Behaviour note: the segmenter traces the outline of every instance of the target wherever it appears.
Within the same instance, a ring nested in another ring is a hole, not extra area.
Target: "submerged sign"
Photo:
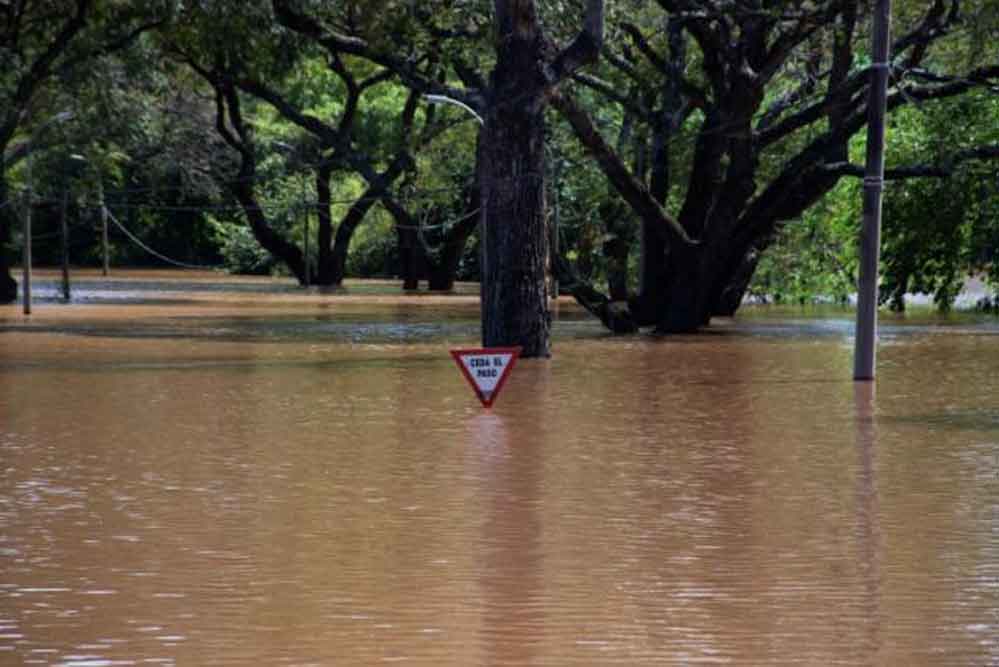
[[[510,348],[488,348],[455,350],[449,351],[466,379],[472,387],[484,407],[489,408],[495,400],[506,381],[521,352],[520,346]]]

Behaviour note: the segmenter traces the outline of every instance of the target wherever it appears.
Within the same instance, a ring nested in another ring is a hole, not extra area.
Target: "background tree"
[[[333,50],[365,57],[394,72],[405,83],[419,93],[441,93],[477,112],[485,119],[480,151],[483,234],[482,299],[483,345],[521,345],[525,357],[550,355],[550,318],[544,270],[548,259],[548,237],[545,214],[544,110],[553,87],[598,55],[603,35],[603,1],[587,0],[582,31],[562,50],[542,28],[536,3],[531,0],[497,0],[493,3],[494,39],[494,63],[488,81],[459,57],[452,63],[462,86],[454,87],[422,75],[412,64],[420,60],[399,55],[419,47],[419,39],[409,38],[414,25],[428,33],[459,34],[464,31],[442,28],[433,23],[434,13],[398,6],[399,12],[386,12],[391,2],[375,3],[381,15],[394,17],[382,24],[382,30],[365,34],[360,28],[368,17],[350,3],[340,23],[305,13],[291,0],[272,0],[278,19],[286,26]],[[394,48],[385,49],[385,36],[391,37]],[[486,8],[475,6],[469,12],[479,14]]]
[[[641,173],[636,174],[601,135],[589,115],[566,93],[556,98],[557,106],[612,182],[648,228],[658,230],[664,253],[648,244],[646,256],[660,267],[644,273],[643,290],[629,301],[627,317],[616,316],[612,324],[623,331],[654,324],[660,332],[692,331],[706,324],[714,314],[732,314],[740,305],[760,257],[787,222],[798,220],[845,176],[863,175],[859,166],[850,162],[850,140],[866,124],[867,70],[862,62],[867,33],[861,3],[850,0],[802,3],[789,1],[771,7],[747,2],[721,10],[712,2],[697,0],[660,0],[656,3],[663,12],[659,25],[623,25],[633,48],[649,61],[651,70],[634,69],[628,74],[640,82],[646,70],[657,73],[644,87],[681,98],[659,103],[660,116],[672,108],[695,108],[686,122],[696,128],[692,156],[677,219],[694,244],[677,243],[661,220],[669,219],[656,200]],[[917,102],[956,97],[999,82],[999,64],[968,57],[966,31],[973,19],[977,29],[995,30],[994,3],[933,0],[901,6],[895,21],[900,27],[893,51],[894,78],[888,106],[892,112]],[[954,151],[948,163],[999,155],[999,147],[990,144]],[[894,177],[924,175],[940,166],[923,164],[888,171]],[[690,37],[683,67],[678,67],[677,28]],[[614,91],[616,87],[583,80],[592,90]]]
[[[172,1],[98,3],[94,0],[22,0],[0,4],[0,163],[0,302],[10,302],[16,298],[17,285],[10,275],[9,244],[16,219],[9,185],[10,169],[40,145],[33,134],[62,110],[45,105],[45,93],[58,86],[59,80],[74,76],[86,76],[88,66],[98,56],[127,48],[143,33],[164,23],[172,10]]]

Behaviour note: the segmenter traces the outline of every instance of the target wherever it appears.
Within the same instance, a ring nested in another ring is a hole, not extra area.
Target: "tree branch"
[[[604,35],[604,0],[587,0],[583,28],[572,42],[556,56],[547,73],[549,85],[555,85],[573,74],[585,65],[595,62],[598,58],[603,45]]]
[[[599,93],[610,100],[618,104],[623,108],[641,117],[645,118],[649,116],[651,111],[641,103],[639,97],[623,94],[612,84],[596,77],[581,73],[576,73],[571,77],[574,81]]]
[[[290,0],[271,0],[272,7],[279,23],[292,31],[307,37],[331,53],[343,53],[360,57],[382,66],[391,71],[402,80],[405,85],[420,93],[441,94],[461,101],[469,106],[481,111],[483,107],[482,91],[455,89],[421,75],[409,61],[391,54],[378,51],[362,38],[344,35],[323,26],[313,18],[293,9]]]
[[[945,157],[936,164],[922,164],[886,169],[884,179],[889,180],[901,180],[913,178],[946,178],[951,177],[962,163],[974,160],[988,160],[999,159],[999,144],[992,144],[966,149]],[[827,164],[822,167],[823,171],[834,175],[864,178],[865,174],[864,166],[845,162]]]
[[[633,208],[637,213],[653,227],[665,242],[680,240],[684,243],[695,244],[679,222],[667,213],[655,200],[644,185],[634,177],[611,147],[604,140],[588,115],[575,102],[568,94],[560,91],[552,95],[551,103],[571,125],[577,137],[593,156],[604,173],[618,192]]]

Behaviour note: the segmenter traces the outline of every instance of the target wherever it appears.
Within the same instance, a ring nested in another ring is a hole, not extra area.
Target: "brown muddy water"
[[[448,355],[448,348],[478,344],[475,290],[451,297],[399,296],[394,285],[356,284],[336,294],[304,293],[285,282],[170,273],[79,280],[74,304],[60,305],[52,275],[35,279],[43,299],[29,320],[14,306],[0,307],[0,665],[517,665],[768,664],[853,665],[999,665],[999,324],[994,320],[920,318],[884,321],[877,390],[850,382],[853,319],[849,313],[748,312],[702,336],[610,338],[566,302],[558,306],[553,360],[520,362],[492,412],[483,412]]]

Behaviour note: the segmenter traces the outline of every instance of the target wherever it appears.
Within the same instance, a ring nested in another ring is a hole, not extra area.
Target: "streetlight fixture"
[[[487,235],[484,226],[486,217],[483,213],[480,217],[479,232],[480,240],[480,293],[484,303],[484,291],[486,282],[488,257],[487,248]],[[463,102],[444,95],[434,94],[424,94],[424,99],[433,104],[449,104],[462,109],[476,120],[480,127],[484,128],[486,124],[484,118],[471,107]],[[480,169],[479,160],[479,152],[476,148],[476,170]]]

